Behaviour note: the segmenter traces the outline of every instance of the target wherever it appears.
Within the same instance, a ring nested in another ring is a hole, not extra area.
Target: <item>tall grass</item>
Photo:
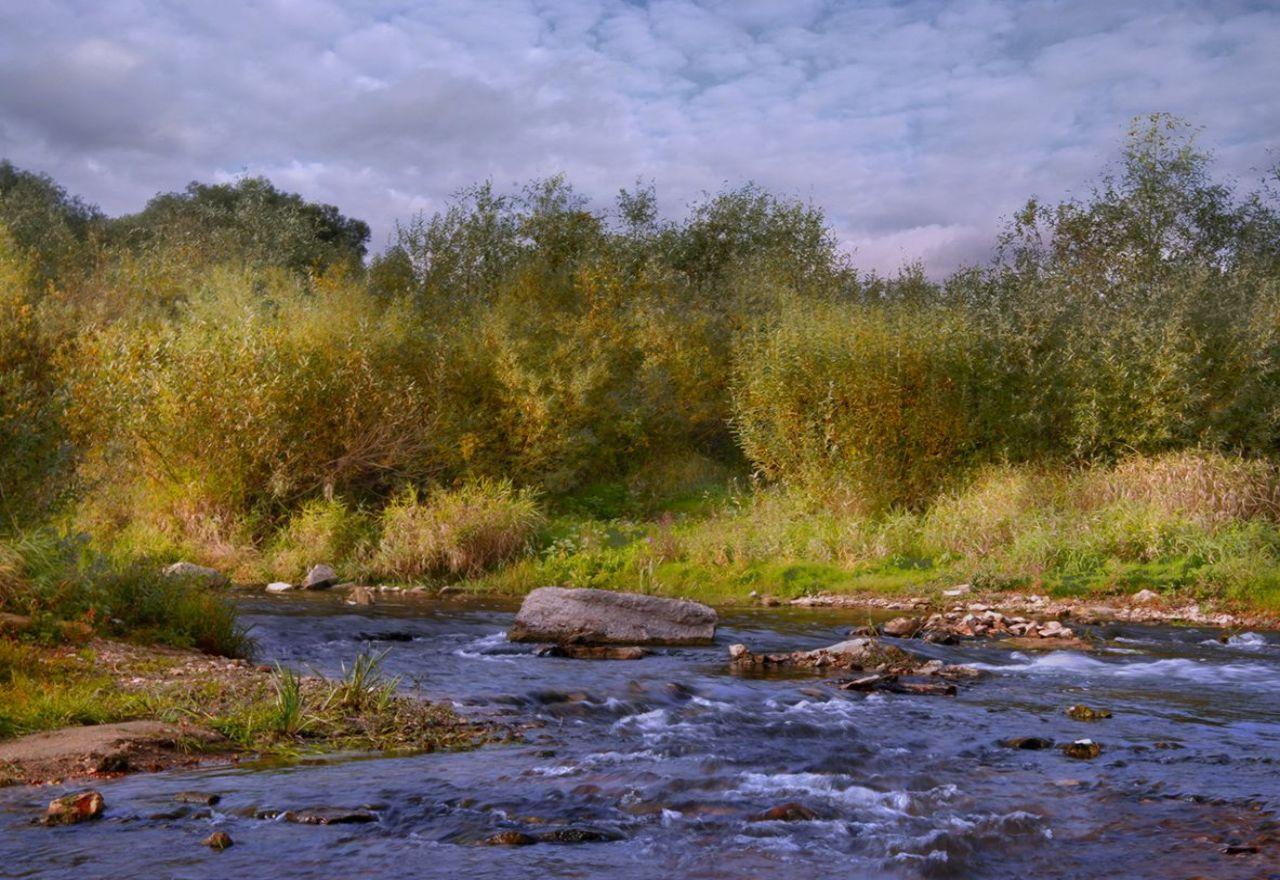
[[[544,519],[533,493],[527,490],[517,490],[508,482],[477,481],[452,490],[437,490],[423,499],[415,493],[408,493],[391,502],[382,513],[381,536],[371,564],[375,571],[401,580],[413,580],[428,577],[471,577],[509,561],[527,548]]]

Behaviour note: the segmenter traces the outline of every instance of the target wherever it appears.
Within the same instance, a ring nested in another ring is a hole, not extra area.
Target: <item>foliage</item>
[[[435,576],[472,577],[512,559],[526,549],[544,520],[533,492],[514,489],[511,483],[482,480],[449,490],[436,490],[422,500],[413,492],[408,492],[391,501],[383,511],[380,543],[372,561],[374,571],[404,580]]]

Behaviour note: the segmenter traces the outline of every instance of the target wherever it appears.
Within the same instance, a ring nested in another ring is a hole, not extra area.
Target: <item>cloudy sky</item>
[[[155,191],[180,189],[190,180],[226,180],[248,171],[370,221],[380,248],[399,217],[441,207],[459,187],[487,178],[502,186],[561,171],[600,205],[638,179],[655,181],[664,210],[675,215],[702,192],[750,180],[823,207],[862,267],[891,270],[905,260],[923,259],[934,273],[984,255],[997,223],[1031,194],[1052,198],[1083,189],[1110,158],[1132,115],[1172,111],[1200,125],[1221,171],[1250,186],[1277,157],[1280,141],[1280,2],[1141,0],[896,0],[437,0],[190,0],[22,0],[0,4],[0,155],[52,176],[113,214],[138,209]]]

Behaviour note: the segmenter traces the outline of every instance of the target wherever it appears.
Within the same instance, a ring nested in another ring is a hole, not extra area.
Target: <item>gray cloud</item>
[[[441,207],[458,187],[489,177],[501,186],[564,170],[584,193],[602,202],[637,178],[656,179],[665,210],[676,214],[701,192],[750,180],[823,206],[862,267],[891,270],[905,260],[922,259],[937,273],[984,255],[1000,219],[1032,194],[1051,199],[1085,187],[1112,155],[1131,115],[1159,110],[1178,113],[1203,126],[1222,172],[1252,182],[1280,128],[1280,10],[1273,3],[1160,1],[1059,3],[1054,0],[863,0],[655,0],[651,2],[540,0],[335,3],[328,0],[235,0],[186,6],[150,0],[46,0],[0,10],[0,155],[50,174],[111,212],[135,210],[153,193],[248,171],[367,219],[382,244],[398,217]]]

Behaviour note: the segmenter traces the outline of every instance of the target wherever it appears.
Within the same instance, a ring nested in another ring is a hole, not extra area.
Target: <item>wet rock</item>
[[[271,582],[265,588],[267,593],[282,593],[294,590],[293,584],[286,582]]]
[[[75,824],[99,818],[104,810],[104,800],[100,792],[93,790],[85,790],[59,797],[51,801],[42,820],[42,824],[50,826]]]
[[[201,841],[202,844],[216,851],[222,851],[232,846],[234,842],[229,834],[224,831],[215,831]]]
[[[879,634],[875,626],[865,625],[852,628],[847,632],[847,636],[851,638],[863,638],[874,637]]]
[[[179,561],[168,566],[162,571],[165,576],[199,581],[211,587],[220,587],[227,586],[230,582],[227,576],[215,569],[195,564],[188,561]]]
[[[498,833],[484,840],[484,845],[495,846],[525,846],[539,843],[538,838],[524,832],[512,830],[507,830]]]
[[[709,644],[714,640],[717,618],[714,610],[700,603],[638,594],[592,589],[572,589],[556,587],[544,587],[533,591],[525,599],[508,636],[513,641],[542,641],[585,644]]]
[[[535,653],[540,657],[557,657],[575,659],[614,660],[637,660],[648,656],[649,652],[643,648],[636,646],[611,646],[565,644],[540,647]]]
[[[572,844],[615,841],[623,839],[622,835],[614,831],[590,827],[576,826],[557,829],[538,836],[541,842]]]
[[[337,574],[331,566],[321,563],[312,567],[307,574],[302,584],[302,588],[306,590],[323,590],[331,588],[338,583]]]
[[[1112,714],[1109,710],[1092,708],[1081,704],[1069,706],[1065,711],[1068,716],[1079,721],[1097,721],[1111,718]]]
[[[358,634],[359,639],[365,641],[385,641],[406,643],[414,641],[415,635],[412,631],[399,630],[379,633],[363,632]]]
[[[877,666],[895,664],[902,666],[910,662],[909,655],[895,647],[883,644],[872,638],[858,638],[844,641],[824,648],[786,653],[762,654],[751,653],[744,645],[732,645],[729,651],[731,663],[738,668],[765,669],[783,667],[811,669],[869,669]]]
[[[798,802],[790,802],[775,806],[749,817],[750,822],[766,822],[773,821],[782,822],[813,821],[819,819],[819,814],[812,809]]]
[[[1016,737],[1004,740],[1002,744],[1009,748],[1023,750],[1040,750],[1052,748],[1053,744],[1052,740],[1041,737],[1030,736],[1028,737]]]
[[[1238,855],[1257,854],[1260,850],[1259,846],[1246,844],[1228,844],[1221,849],[1222,853],[1228,855]]]
[[[912,637],[921,627],[922,623],[918,618],[898,617],[889,621],[882,626],[881,630],[884,635],[903,638]]]
[[[219,794],[194,791],[179,791],[174,796],[174,800],[179,803],[203,805],[204,806],[212,806],[218,804],[222,798]]]
[[[366,586],[357,586],[352,589],[346,601],[347,604],[362,606],[370,606],[374,605],[376,601],[372,590]]]
[[[369,823],[377,821],[377,815],[366,809],[352,809],[328,807],[323,807],[283,812],[283,817],[285,821],[301,824],[320,825],[359,824]]]
[[[1086,760],[1098,757],[1101,753],[1102,749],[1100,744],[1089,739],[1081,739],[1062,745],[1063,753],[1070,758]]]
[[[885,683],[894,679],[893,675],[873,674],[853,679],[842,683],[838,686],[842,690],[872,690]]]
[[[888,685],[887,689],[897,693],[927,696],[955,696],[957,692],[956,686],[950,683],[918,682],[903,681],[899,680]]]
[[[171,810],[157,812],[148,815],[148,819],[155,821],[171,821],[184,818],[192,813],[191,807],[183,806]]]

